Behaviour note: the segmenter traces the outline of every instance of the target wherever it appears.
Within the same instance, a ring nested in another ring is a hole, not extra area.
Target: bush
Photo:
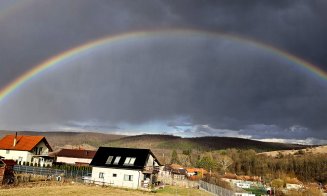
[[[271,186],[277,188],[282,188],[284,185],[284,181],[281,179],[275,179],[271,181]]]
[[[304,193],[304,195],[309,195],[322,196],[323,194],[322,193],[318,188],[314,187],[311,187],[307,189]]]
[[[305,153],[306,152],[302,149],[300,150],[299,150],[293,154],[297,155],[304,155]]]

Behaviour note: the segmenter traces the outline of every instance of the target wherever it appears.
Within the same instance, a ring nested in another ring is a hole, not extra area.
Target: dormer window
[[[113,156],[109,156],[107,159],[106,164],[111,164],[112,160],[113,160]]]
[[[124,164],[125,165],[134,165],[136,158],[137,157],[126,157]]]
[[[117,156],[114,161],[113,163],[114,165],[118,165],[119,162],[121,157],[119,156]]]

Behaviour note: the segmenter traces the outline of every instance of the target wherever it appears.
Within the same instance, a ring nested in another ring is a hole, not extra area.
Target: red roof
[[[73,149],[63,149],[57,153],[57,157],[69,157],[78,158],[93,159],[94,155],[95,155],[96,151],[87,150]]]
[[[208,173],[207,172],[205,169],[201,168],[187,168],[186,170],[188,173],[201,172],[204,174]]]
[[[45,139],[45,137],[43,136],[31,136],[21,135],[17,136],[16,144],[14,147],[14,141],[15,135],[7,135],[1,139],[0,142],[0,149],[11,150],[12,150],[31,151],[35,146],[43,140],[49,149],[51,152],[52,150],[51,148]]]

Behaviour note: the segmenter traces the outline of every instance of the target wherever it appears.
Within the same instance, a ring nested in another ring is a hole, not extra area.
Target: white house
[[[241,188],[245,189],[243,188],[248,189],[252,186],[251,185],[250,183],[243,182],[239,182],[235,184],[237,185],[236,186],[240,188]]]
[[[81,165],[89,165],[91,162],[96,152],[97,151],[78,149],[61,149],[56,155],[56,162],[64,163],[68,164]]]
[[[93,166],[92,171],[92,175],[87,181],[98,184],[114,186],[131,188],[135,189],[142,188],[148,188],[151,184],[156,183],[161,164],[155,156],[150,149],[117,148],[111,147],[100,147],[96,153],[90,165]]]
[[[18,164],[23,164],[44,166],[51,165],[53,158],[48,156],[48,153],[52,151],[52,149],[44,136],[33,136],[21,135],[17,136],[17,132],[16,135],[7,135],[3,137],[0,141],[0,156],[4,157],[4,159],[9,159],[16,160]]]
[[[286,189],[289,190],[298,190],[304,187],[303,186],[302,184],[296,184],[286,183]]]

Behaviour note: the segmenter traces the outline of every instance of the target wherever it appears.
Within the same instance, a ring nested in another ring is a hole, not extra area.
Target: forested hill
[[[264,142],[254,140],[238,138],[224,137],[202,137],[186,138],[182,138],[177,136],[167,135],[149,135],[141,135],[124,137],[116,140],[110,141],[107,145],[111,146],[134,147],[144,148],[161,149],[175,149],[186,150],[190,149],[207,150],[217,150],[230,148],[245,149],[253,149],[260,152],[261,151],[283,150],[290,149],[299,149],[307,147],[303,145],[293,144],[278,143]]]
[[[282,150],[288,150],[306,148],[307,146],[294,144],[276,143],[264,142],[253,140],[239,138],[223,137],[204,137],[184,138],[172,135],[150,134],[131,136],[89,132],[42,132],[22,131],[17,133],[20,135],[42,135],[46,137],[51,146],[55,149],[63,147],[70,147],[72,148],[80,146],[96,149],[100,146],[132,147],[139,148],[164,149],[170,150],[174,149],[185,150],[217,150],[229,148],[246,149],[253,149],[259,152],[265,151]],[[9,131],[0,131],[0,135],[1,137],[7,134],[15,134],[15,132]]]
[[[112,134],[108,134],[91,132],[51,132],[43,131],[45,132],[27,131],[20,131],[19,130],[18,135],[38,135],[45,136],[51,147],[55,150],[59,149],[60,148],[79,148],[79,147],[92,150],[96,150],[99,146],[102,146],[113,140],[116,140],[126,136]],[[0,131],[0,135],[1,139],[4,135],[11,134],[15,134],[15,132],[11,131]]]

